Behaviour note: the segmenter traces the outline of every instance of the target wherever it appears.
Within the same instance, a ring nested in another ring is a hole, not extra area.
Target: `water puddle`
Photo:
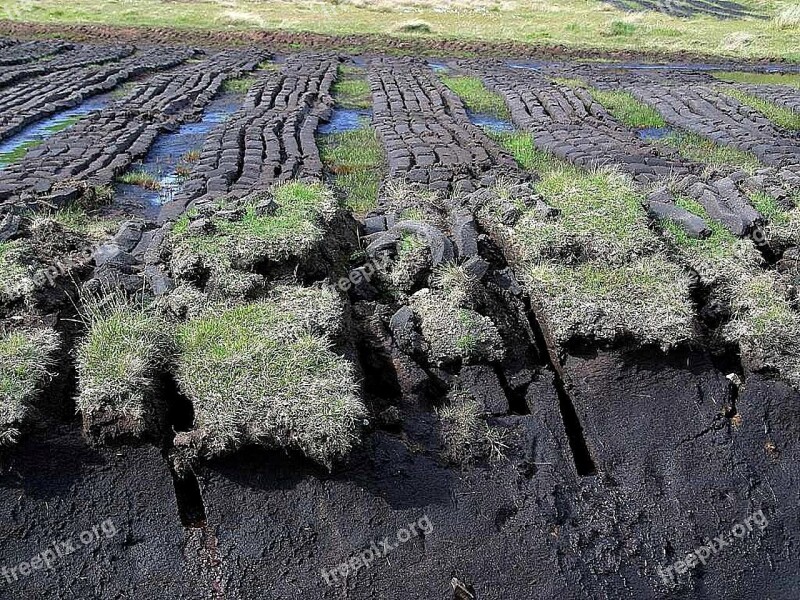
[[[479,113],[474,113],[467,111],[468,116],[471,122],[475,125],[496,133],[507,132],[513,132],[515,129],[514,125],[508,121],[491,115]]]
[[[226,94],[211,102],[204,112],[201,121],[180,126],[177,131],[158,136],[144,160],[131,165],[125,177],[130,176],[127,182],[117,182],[114,187],[115,193],[112,209],[130,212],[147,217],[156,217],[162,204],[172,201],[182,187],[192,163],[198,157],[190,155],[200,152],[207,136],[212,129],[225,121],[240,107],[243,98],[242,94]]]
[[[428,61],[428,66],[436,73],[445,74],[449,72],[450,68],[444,62],[438,61]]]
[[[663,139],[672,133],[673,129],[670,127],[656,127],[652,128],[648,128],[640,129],[636,131],[638,137],[643,140],[650,141],[655,141]]]
[[[372,113],[371,109],[353,109],[335,108],[329,121],[321,125],[317,130],[320,135],[339,133],[350,131],[360,128],[363,124],[364,119],[371,119]]]
[[[21,159],[28,150],[39,145],[48,138],[66,129],[91,112],[102,110],[110,102],[110,94],[96,96],[76,107],[62,111],[50,117],[29,125],[17,134],[0,143],[0,169]]]
[[[507,63],[509,68],[515,69],[535,71],[539,72],[544,64],[536,62],[511,62]]]

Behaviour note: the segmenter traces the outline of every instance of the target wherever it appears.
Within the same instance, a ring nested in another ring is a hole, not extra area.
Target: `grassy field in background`
[[[750,9],[764,15],[766,19],[720,20],[707,16],[677,18],[654,12],[625,13],[597,0],[534,0],[527,2],[484,0],[276,0],[207,0],[166,2],[153,0],[74,0],[68,3],[55,0],[0,0],[0,17],[23,21],[53,23],[95,23],[115,25],[194,27],[226,30],[249,29],[277,29],[341,35],[366,33],[455,38],[474,40],[511,41],[603,50],[647,51],[668,53],[687,52],[709,55],[745,58],[780,58],[800,62],[800,25],[792,15],[800,13],[796,3],[752,0],[740,0]]]

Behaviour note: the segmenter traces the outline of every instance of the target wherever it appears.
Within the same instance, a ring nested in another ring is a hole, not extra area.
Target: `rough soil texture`
[[[389,160],[375,208],[359,221],[341,210],[331,211],[311,252],[242,269],[261,285],[326,283],[348,275],[352,284],[341,291],[348,337],[333,349],[355,363],[368,416],[356,451],[329,471],[275,448],[253,446],[211,461],[196,460],[178,477],[171,438],[106,447],[89,445],[75,416],[74,348],[83,331],[63,272],[55,285],[0,307],[2,328],[45,323],[63,336],[63,356],[19,444],[0,450],[0,598],[368,599],[651,598],[796,598],[800,570],[800,394],[768,370],[751,371],[734,350],[685,344],[668,352],[629,339],[611,346],[586,340],[555,348],[546,314],[533,307],[502,241],[480,227],[478,212],[491,202],[501,223],[512,228],[525,208],[550,218],[558,212],[535,193],[535,173],[526,173],[476,124],[460,99],[420,60],[372,58],[364,75],[372,93],[373,125]],[[52,42],[16,43],[0,39],[0,57],[16,75],[0,86],[0,106],[15,105],[7,90],[72,79],[84,69],[100,70],[145,60],[148,73],[115,102],[50,138],[0,173],[1,240],[30,242],[36,230],[23,219],[29,208],[60,208],[113,181],[166,133],[199,117],[228,79],[249,73],[270,54],[258,48],[193,53],[188,50],[90,47]],[[74,275],[87,290],[111,287],[168,299],[175,285],[164,245],[176,218],[195,208],[185,227],[192,233],[213,231],[214,223],[243,219],[239,204],[253,194],[261,217],[275,213],[270,185],[296,178],[321,184],[324,174],[315,137],[319,123],[331,118],[331,91],[342,57],[317,52],[296,54],[257,74],[239,110],[209,133],[184,189],[156,223],[132,217]],[[626,171],[643,190],[670,177],[687,178],[712,217],[742,235],[759,219],[729,172],[711,173],[639,138],[582,91],[494,63],[472,61],[451,65],[479,75],[507,100],[515,126],[533,133],[537,147],[581,168],[604,163]],[[704,73],[638,72],[566,66],[604,90],[622,85],[656,108],[672,124],[759,154],[770,169],[762,180],[796,185],[795,138],[713,91]],[[194,412],[166,371],[161,376],[166,419],[179,432],[190,431]],[[430,525],[371,564],[345,576],[339,566],[368,548],[398,541],[398,532],[421,519]],[[68,540],[76,549],[46,569],[20,576],[20,564]],[[470,442],[462,446],[445,412],[468,398]],[[726,543],[686,572],[673,565],[720,536]],[[57,260],[62,231],[56,227],[42,261]],[[200,41],[228,43],[245,35],[196,33]],[[107,529],[81,544],[79,534],[106,523]],[[123,29],[68,27],[74,35]],[[47,74],[36,71],[44,55],[54,64]],[[30,95],[33,118],[48,116]],[[782,261],[796,260],[796,248],[785,251]]]

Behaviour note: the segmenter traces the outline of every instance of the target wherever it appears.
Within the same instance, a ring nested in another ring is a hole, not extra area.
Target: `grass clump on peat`
[[[233,307],[213,307],[203,314],[180,325],[177,336],[177,379],[181,392],[193,402],[195,414],[193,430],[176,436],[176,445],[190,460],[195,457],[213,457],[249,444],[283,447],[301,452],[307,457],[326,466],[345,456],[357,441],[359,423],[367,413],[358,395],[353,365],[333,351],[331,336],[341,325],[342,309],[335,294],[325,289],[286,287],[278,289],[268,298],[252,304]]]
[[[723,89],[723,93],[743,104],[748,106],[763,114],[766,118],[779,127],[792,131],[800,130],[800,113],[794,111],[744,91],[731,87]]]
[[[161,431],[166,410],[159,392],[159,379],[171,357],[172,339],[170,326],[149,307],[126,298],[119,293],[113,293],[101,298],[87,297],[83,301],[84,317],[88,333],[77,349],[77,363],[79,393],[77,402],[87,434],[101,440],[112,439],[119,436],[136,438]]]
[[[530,134],[514,133],[493,136],[526,168],[533,168],[541,177],[534,189],[547,204],[561,210],[558,216],[546,217],[524,207],[521,217],[513,227],[502,226],[493,215],[488,204],[479,214],[486,228],[492,230],[505,246],[524,282],[533,302],[544,311],[548,331],[556,343],[563,344],[575,336],[609,342],[626,336],[667,347],[675,345],[691,337],[692,305],[689,290],[690,282],[687,271],[663,258],[663,242],[649,228],[641,197],[629,177],[611,169],[581,170],[536,149]]]
[[[26,252],[25,242],[17,240],[0,242],[0,305],[11,303],[30,294],[35,288],[31,271],[21,262]]]
[[[240,78],[226,79],[223,84],[222,89],[224,93],[245,94],[252,88],[256,81],[256,79],[251,77],[242,77]]]
[[[162,187],[160,182],[156,176],[142,169],[136,169],[125,173],[116,179],[119,183],[141,187],[148,190],[155,191],[159,191]]]
[[[676,149],[680,155],[689,160],[706,164],[713,168],[726,167],[743,170],[751,174],[763,166],[757,157],[751,153],[728,146],[722,146],[695,133],[682,131],[675,131],[670,133],[656,142]]]
[[[497,460],[504,458],[503,452],[506,447],[502,430],[494,429],[487,423],[482,404],[466,392],[452,392],[448,397],[448,403],[436,411],[441,423],[441,435],[443,442],[443,456],[449,463],[465,465],[482,458]]]
[[[31,403],[50,374],[49,370],[53,363],[53,353],[59,348],[59,339],[57,333],[50,329],[19,329],[0,334],[0,447],[15,443],[20,435],[20,429],[29,413]]]
[[[426,288],[412,295],[410,299],[411,307],[419,318],[421,331],[428,347],[428,358],[437,365],[458,362],[467,364],[483,361],[501,361],[504,355],[504,346],[498,330],[490,318],[460,304],[455,296],[445,291]]]
[[[383,147],[378,138],[376,132],[367,119],[362,119],[360,126],[356,129],[329,134],[321,139],[321,157],[326,168],[335,178],[336,185],[345,191],[347,196],[346,204],[355,214],[364,214],[375,207],[384,168],[385,158]]]
[[[474,113],[490,115],[502,120],[510,120],[511,116],[506,103],[500,95],[490,91],[478,77],[462,76],[444,76],[440,78],[445,86],[461,98],[468,110]]]
[[[228,274],[233,269],[250,273],[262,261],[282,261],[307,257],[322,241],[328,224],[338,211],[337,202],[332,192],[320,184],[294,181],[272,187],[269,191],[256,193],[241,200],[220,202],[220,208],[227,209],[228,214],[203,216],[193,213],[184,214],[175,224],[171,233],[172,252],[171,269],[179,279],[189,279],[200,270]]]

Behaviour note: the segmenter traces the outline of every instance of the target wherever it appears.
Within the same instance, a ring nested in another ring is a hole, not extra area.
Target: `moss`
[[[20,434],[20,429],[29,414],[31,404],[50,374],[49,370],[53,364],[53,355],[59,344],[58,335],[51,329],[21,329],[0,334],[0,446],[9,445],[16,442]]]
[[[112,295],[102,299],[85,299],[84,306],[88,334],[78,347],[77,364],[79,389],[78,406],[83,415],[84,425],[89,435],[98,435],[102,438],[120,433],[137,437],[149,433],[156,433],[160,428],[165,409],[158,393],[159,378],[172,353],[172,337],[169,325],[147,307],[133,303],[118,295]]]
[[[332,291],[304,288],[278,288],[272,297],[257,303],[229,308],[215,308],[181,325],[178,331],[177,379],[181,390],[193,403],[195,411],[194,430],[177,438],[175,443],[193,454],[213,456],[250,444],[285,447],[303,452],[307,457],[326,465],[347,454],[357,439],[358,425],[366,411],[356,393],[355,373],[351,364],[331,350],[331,336],[340,328],[342,308]]]
[[[511,116],[508,108],[502,97],[486,88],[481,79],[477,77],[460,76],[456,77],[444,77],[440,78],[447,87],[460,97],[468,109],[474,113],[491,115],[500,119],[510,120]]]

